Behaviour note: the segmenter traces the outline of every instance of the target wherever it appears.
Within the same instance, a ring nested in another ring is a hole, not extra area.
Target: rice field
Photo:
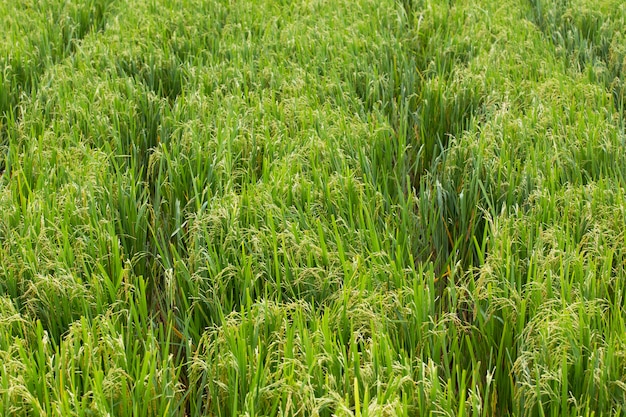
[[[626,416],[626,4],[619,0],[22,0],[0,0],[0,297],[0,416]]]

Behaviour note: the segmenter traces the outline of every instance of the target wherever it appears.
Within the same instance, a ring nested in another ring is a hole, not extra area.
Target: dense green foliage
[[[0,414],[21,416],[122,415],[291,416],[611,416],[626,414],[626,101],[626,7],[621,0],[335,0],[158,0],[0,0],[0,309]]]

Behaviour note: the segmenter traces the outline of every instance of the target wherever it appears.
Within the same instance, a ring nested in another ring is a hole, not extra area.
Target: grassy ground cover
[[[166,0],[0,1],[0,189],[0,411],[3,415],[376,416],[618,416],[626,413],[626,171],[625,134],[626,6],[616,0],[443,1],[439,0],[279,1]]]

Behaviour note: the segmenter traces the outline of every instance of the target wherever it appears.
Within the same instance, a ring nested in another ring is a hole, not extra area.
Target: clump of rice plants
[[[624,28],[626,9],[614,0],[463,2],[440,0],[276,1],[170,0],[158,2],[119,0],[15,2],[0,0],[0,19],[5,35],[0,42],[0,411],[4,415],[293,416],[618,416],[626,413],[625,219]]]

